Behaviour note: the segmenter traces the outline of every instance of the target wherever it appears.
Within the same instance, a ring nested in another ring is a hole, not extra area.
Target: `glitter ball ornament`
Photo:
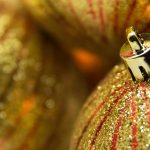
[[[111,59],[111,63],[118,56],[118,50],[122,44],[124,32],[127,26],[133,25],[141,31],[145,31],[149,29],[150,21],[150,14],[149,16],[150,8],[150,4],[149,0],[98,0],[53,0],[22,0],[30,11],[37,21],[41,23],[49,33],[53,35],[66,46],[70,47],[70,49],[79,48],[84,48],[91,51],[101,55],[103,57]]]
[[[63,149],[67,149],[73,122],[83,100],[86,94],[86,89],[84,81],[78,73],[66,55],[60,51],[57,50],[55,46],[48,44],[47,38],[41,37],[34,26],[29,21],[20,11],[12,11],[8,8],[9,3],[0,2],[0,74],[0,145],[0,150],[26,150]],[[55,142],[55,148],[53,145]],[[64,133],[62,138],[63,131]]]
[[[150,62],[145,59],[149,56],[149,50],[150,45],[146,37],[141,38],[130,28],[127,36],[129,41],[130,45],[126,43],[122,48],[122,50],[127,47],[128,47],[127,51],[121,51],[121,54],[127,54],[122,56],[128,67],[128,69],[122,64],[114,67],[114,68],[103,81],[102,81],[84,106],[79,116],[74,133],[71,144],[70,149],[73,150],[97,150],[102,149],[118,150],[123,149],[142,150],[146,150],[150,149],[150,89],[149,72],[147,72],[147,66]],[[129,53],[131,48],[133,52]],[[130,71],[132,78],[128,72]],[[137,82],[133,82],[134,79]],[[143,67],[143,69],[140,68]]]
[[[95,92],[91,96],[87,102],[84,106],[80,114],[77,122],[76,127],[72,140],[70,149],[75,150],[83,150],[83,149],[87,150],[109,149],[113,150],[118,149],[133,149],[131,150],[139,149],[148,150],[150,147],[150,87],[149,82],[144,82],[136,84],[134,83],[128,73],[127,69],[122,65],[117,65],[110,73],[106,78],[97,88]]]

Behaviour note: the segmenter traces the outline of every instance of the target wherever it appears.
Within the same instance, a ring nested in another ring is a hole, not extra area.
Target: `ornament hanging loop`
[[[134,29],[133,27],[129,27],[126,31],[127,38],[127,42],[122,46],[120,53],[121,58],[122,58],[126,65],[128,69],[133,80],[134,81],[147,81],[150,77],[150,34],[147,34],[147,33],[139,35]]]
[[[143,44],[144,41],[143,40],[139,35],[139,33],[138,35],[133,27],[130,27],[126,29],[126,33],[127,39],[132,49],[134,54],[136,55],[137,54],[143,53],[145,48]]]

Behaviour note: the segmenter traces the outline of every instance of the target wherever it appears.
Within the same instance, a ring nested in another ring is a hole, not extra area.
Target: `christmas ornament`
[[[51,0],[33,0],[35,1],[27,0],[23,0],[29,10],[36,20],[41,23],[46,30],[60,41],[66,46],[70,47],[71,50],[82,48],[93,52],[98,54],[105,59],[111,59],[111,63],[116,60],[118,53],[117,49],[120,47],[124,38],[122,38],[125,30],[127,26],[133,25],[139,30],[143,32],[149,30],[150,18],[149,14],[150,10],[150,4],[149,0],[110,0],[65,0],[61,0],[57,1]]]
[[[150,38],[149,34],[138,35],[132,28],[127,29],[127,37],[128,41],[123,46],[121,50],[121,56],[125,62],[128,69],[122,64],[115,67],[108,75],[100,84],[84,106],[79,116],[74,133],[71,144],[70,149],[75,150],[84,150],[82,149],[89,150],[87,149],[94,150],[104,149],[117,150],[123,149],[142,150],[146,150],[150,149],[150,90],[149,75],[150,77],[149,68],[149,58],[150,44],[149,40]]]
[[[76,115],[86,94],[86,89],[85,84],[81,77],[68,58],[65,54],[55,48],[55,46],[51,45],[47,39],[41,37],[34,26],[28,19],[25,14],[15,9],[11,10],[8,7],[10,3],[5,3],[0,0],[0,68],[0,139],[0,150],[33,150],[54,149],[53,144],[55,142],[55,149],[67,149],[71,130]],[[62,139],[62,133],[63,135],[63,142]]]

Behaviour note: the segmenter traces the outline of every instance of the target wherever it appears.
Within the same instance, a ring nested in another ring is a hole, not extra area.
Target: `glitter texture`
[[[130,75],[129,75],[127,70],[123,65],[119,65],[114,68],[106,78],[100,84],[84,106],[79,116],[74,133],[72,140],[70,149],[75,150],[99,150],[97,149],[104,150],[128,149],[135,150],[146,150],[150,149],[150,88],[149,81],[147,82],[134,83],[131,79]]]
[[[38,35],[35,26],[30,24],[31,23],[26,16],[21,13],[17,13],[9,9],[9,3],[0,0],[1,13],[0,14],[0,87],[0,150],[38,150],[59,149],[59,145],[63,149],[67,149],[68,143],[74,119],[81,105],[81,100],[85,98],[86,92],[85,83],[65,55],[56,49],[45,39]],[[62,131],[67,133],[62,136]],[[68,127],[63,127],[65,123]],[[79,87],[81,88],[79,93]],[[57,141],[59,144],[56,145]]]

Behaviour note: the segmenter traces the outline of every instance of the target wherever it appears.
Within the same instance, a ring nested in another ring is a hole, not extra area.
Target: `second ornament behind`
[[[68,58],[62,51],[57,49],[57,48],[41,35],[28,17],[18,9],[17,10],[11,5],[12,9],[10,9],[10,3],[6,3],[5,1],[0,1],[0,75],[0,150],[47,150],[49,149],[66,150],[68,146],[70,134],[75,117],[86,95],[86,88],[84,80],[77,71],[74,66]]]
[[[150,79],[150,60],[149,62],[150,54],[150,34],[146,34],[138,35],[131,26],[127,31],[127,37],[128,41],[123,46],[121,50],[121,56],[125,62],[127,68],[123,65],[119,65],[115,67],[97,88],[93,93],[83,108],[79,116],[74,134],[71,145],[71,150],[106,150],[104,149],[117,150],[127,149],[136,150],[146,150],[150,149]]]

